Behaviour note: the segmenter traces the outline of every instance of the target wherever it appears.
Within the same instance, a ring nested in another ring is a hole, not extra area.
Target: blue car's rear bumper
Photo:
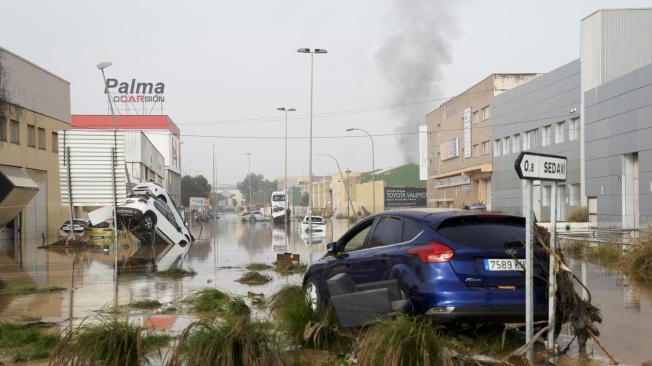
[[[504,322],[513,321],[523,321],[525,317],[525,291],[522,286],[514,289],[491,287],[468,286],[461,282],[448,263],[442,263],[433,265],[426,265],[422,273],[424,277],[412,285],[409,295],[416,312],[422,314],[427,314],[441,321],[469,319],[491,319]],[[547,287],[534,287],[534,319],[547,319]]]

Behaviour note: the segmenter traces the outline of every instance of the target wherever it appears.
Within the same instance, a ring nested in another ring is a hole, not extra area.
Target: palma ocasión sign
[[[515,162],[516,171],[520,179],[550,181],[565,181],[567,173],[567,157],[529,152],[521,152]]]

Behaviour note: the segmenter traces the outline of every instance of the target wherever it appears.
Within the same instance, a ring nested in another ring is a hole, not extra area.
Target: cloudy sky
[[[296,107],[289,120],[289,175],[305,175],[308,171],[310,56],[295,52],[299,47],[326,48],[329,54],[315,56],[314,133],[314,153],[333,153],[344,169],[365,170],[372,168],[368,138],[347,137],[347,127],[360,127],[375,135],[402,134],[376,137],[376,168],[395,166],[409,160],[418,138],[411,134],[424,119],[424,114],[446,98],[460,92],[490,74],[500,72],[546,72],[579,57],[579,24],[583,17],[600,8],[649,6],[649,1],[621,0],[546,1],[522,0],[377,0],[355,1],[284,0],[236,1],[153,1],[117,0],[106,2],[82,0],[64,1],[3,0],[0,45],[71,81],[72,114],[100,114],[108,111],[97,63],[108,59],[115,64],[107,70],[108,76],[122,80],[157,81],[166,83],[164,111],[181,127],[183,172],[210,176],[212,143],[216,146],[219,182],[233,184],[247,173],[247,151],[252,153],[252,170],[272,178],[283,174],[284,122],[279,106]],[[326,174],[336,171],[333,162],[317,155],[314,159],[314,174]]]

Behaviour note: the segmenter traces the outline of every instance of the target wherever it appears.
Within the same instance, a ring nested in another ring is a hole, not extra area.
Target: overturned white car
[[[142,242],[141,247],[128,259],[134,262],[141,260],[153,260],[160,271],[176,265],[183,259],[194,239],[167,193],[162,187],[154,183],[143,183],[138,185],[132,190],[133,194],[127,198],[126,204],[117,207],[116,212],[118,220],[118,227],[130,232]],[[100,209],[97,215],[89,212],[89,216],[93,224],[110,219],[112,215],[111,211]],[[104,211],[104,216],[98,214]]]

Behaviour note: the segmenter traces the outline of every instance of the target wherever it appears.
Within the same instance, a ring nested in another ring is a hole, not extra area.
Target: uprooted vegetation
[[[276,317],[279,328],[292,343],[306,347],[340,352],[349,348],[352,343],[353,333],[340,328],[333,309],[329,307],[322,316],[313,311],[306,301],[303,290],[300,286],[285,286],[269,298],[269,308]]]
[[[603,243],[595,245],[590,245],[587,241],[577,240],[572,240],[565,243],[562,247],[562,251],[573,258],[583,259],[607,267],[617,267],[627,274],[639,280],[646,281],[652,280],[652,232],[648,232],[643,234],[628,245],[624,245],[613,243]]]
[[[163,271],[159,271],[153,272],[154,275],[162,277],[168,277],[175,278],[187,276],[193,276],[197,274],[194,270],[190,269],[186,269],[179,267],[171,267],[168,269]]]
[[[261,285],[269,282],[273,279],[270,276],[261,274],[260,272],[254,271],[249,271],[244,273],[240,278],[236,280],[238,282],[251,285]]]
[[[589,220],[589,215],[588,208],[582,207],[577,207],[571,211],[567,214],[566,221],[571,222],[588,222]]]
[[[0,365],[4,362],[24,362],[47,358],[57,343],[59,339],[58,333],[53,332],[53,324],[40,324],[18,325],[7,323],[0,323]]]
[[[276,272],[284,276],[295,274],[300,274],[305,273],[307,269],[307,265],[302,263],[298,263],[290,261],[278,261],[274,263]]]
[[[55,366],[76,364],[85,365],[103,364],[108,365],[140,365],[146,363],[148,359],[162,348],[168,345],[172,338],[168,335],[156,335],[145,331],[142,327],[132,324],[125,320],[113,319],[105,319],[95,324],[82,324],[75,328],[66,330],[53,352],[50,364]]]
[[[623,266],[625,271],[638,279],[648,281],[652,281],[652,232],[648,232],[629,246],[623,257]]]
[[[246,269],[250,271],[260,271],[273,269],[274,267],[271,265],[264,263],[253,262],[245,266]]]
[[[128,305],[129,307],[139,309],[153,309],[161,307],[163,304],[158,301],[159,300],[151,299],[142,299],[144,300],[140,300],[132,302]]]
[[[205,321],[195,322],[185,329],[174,347],[167,366],[197,365],[281,365],[280,348],[271,323],[251,320],[247,315],[234,318],[209,322]]]
[[[223,292],[213,288],[205,288],[191,295],[183,301],[190,305],[190,312],[211,315],[216,315],[221,313],[224,311],[224,307],[230,300],[230,296]]]

